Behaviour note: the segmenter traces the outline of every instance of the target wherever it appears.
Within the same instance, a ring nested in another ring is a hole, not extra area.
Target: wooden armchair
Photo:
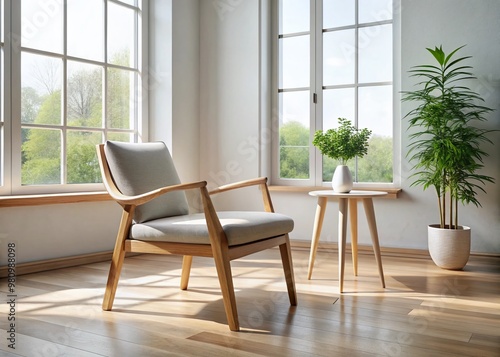
[[[233,331],[239,331],[239,324],[231,271],[230,261],[268,248],[279,246],[291,306],[296,305],[297,301],[289,239],[288,234],[293,228],[293,219],[274,212],[268,188],[266,178],[258,178],[227,185],[208,192],[206,181],[181,184],[167,146],[162,142],[134,144],[109,141],[96,147],[104,184],[110,195],[123,209],[102,306],[104,310],[111,310],[126,252],[150,253],[183,255],[181,282],[181,289],[187,289],[191,265],[193,256],[213,257],[219,280],[229,328]],[[255,185],[260,186],[265,207],[262,212],[232,211],[216,212],[209,195]],[[184,190],[198,190],[203,204],[203,213],[190,213]]]

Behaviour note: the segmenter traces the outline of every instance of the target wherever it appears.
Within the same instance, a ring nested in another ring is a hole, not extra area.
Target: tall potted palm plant
[[[456,57],[456,53],[465,46],[461,46],[447,55],[440,46],[428,50],[437,63],[415,66],[410,70],[411,76],[421,79],[416,85],[419,89],[403,92],[403,101],[414,102],[418,105],[404,117],[409,120],[409,128],[417,130],[411,134],[408,155],[409,159],[414,162],[414,181],[411,185],[419,185],[426,189],[433,186],[436,193],[439,210],[439,223],[430,225],[428,229],[429,251],[432,258],[437,265],[446,269],[462,269],[466,264],[470,254],[470,227],[460,225],[458,211],[458,203],[480,205],[477,196],[479,190],[485,192],[483,187],[486,182],[494,182],[493,178],[479,173],[483,166],[483,158],[488,155],[483,149],[483,143],[493,143],[487,137],[488,130],[475,127],[473,123],[486,120],[485,115],[493,110],[480,104],[484,100],[467,86],[467,81],[475,78],[471,72],[472,67],[464,63],[472,56]]]

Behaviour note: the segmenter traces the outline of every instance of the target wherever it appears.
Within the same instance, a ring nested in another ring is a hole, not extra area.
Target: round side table
[[[383,272],[377,228],[372,198],[388,195],[386,192],[374,191],[363,191],[353,190],[348,193],[340,193],[329,190],[321,190],[319,191],[310,191],[309,195],[316,197],[318,201],[312,237],[308,271],[308,279],[311,279],[312,272],[315,259],[327,203],[328,199],[338,199],[339,203],[338,246],[339,262],[339,285],[340,293],[344,292],[343,291],[344,271],[348,210],[350,214],[351,240],[354,273],[357,277],[358,266],[357,255],[357,204],[358,200],[362,200],[371,236],[374,252],[383,289],[385,286],[385,282]]]

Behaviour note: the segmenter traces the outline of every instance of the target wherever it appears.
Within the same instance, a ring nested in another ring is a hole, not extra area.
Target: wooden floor
[[[17,277],[15,316],[16,350],[8,348],[7,289],[5,278],[1,282],[2,302],[0,306],[0,356],[218,356],[500,356],[500,260],[473,256],[464,271],[447,271],[437,268],[430,260],[383,256],[387,289],[381,288],[373,255],[360,255],[359,277],[353,277],[351,265],[346,266],[345,293],[339,296],[338,289],[336,252],[319,251],[312,280],[306,280],[308,251],[296,249],[293,253],[299,304],[295,309],[289,306],[278,250],[274,249],[232,262],[242,332],[230,332],[227,326],[214,266],[209,258],[194,259],[189,291],[179,291],[181,259],[177,257],[145,255],[127,257],[118,289],[113,312],[103,312],[100,307],[109,263],[99,263]]]

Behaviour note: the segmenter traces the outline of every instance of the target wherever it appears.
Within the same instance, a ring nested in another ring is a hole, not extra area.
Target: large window
[[[19,193],[86,190],[97,188],[101,180],[96,154],[95,145],[108,139],[132,142],[140,140],[142,124],[142,103],[141,78],[143,58],[142,41],[143,18],[141,0],[2,0],[2,19],[6,21],[5,31],[9,34],[2,43],[2,60],[4,50],[8,53],[9,63],[2,62],[2,73],[11,73],[2,83],[10,88],[11,98],[6,101],[5,116],[11,122],[2,122],[2,152],[5,158],[2,162],[3,192]]]
[[[358,127],[372,130],[368,155],[348,163],[356,183],[392,184],[394,175],[393,162],[394,143],[393,106],[394,89],[393,84],[393,0],[277,0],[274,7],[275,61],[275,112],[279,123],[274,142],[273,183],[318,186],[331,180],[337,162],[322,156],[311,143],[315,131],[336,128],[340,117],[349,119]]]

